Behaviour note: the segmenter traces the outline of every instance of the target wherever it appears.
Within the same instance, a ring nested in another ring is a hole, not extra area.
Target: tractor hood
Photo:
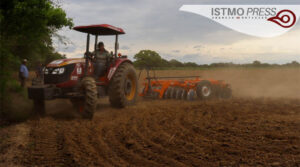
[[[61,59],[55,60],[48,64],[47,67],[59,67],[71,64],[80,63],[84,63],[85,61],[85,59],[83,58],[74,58],[70,59]]]

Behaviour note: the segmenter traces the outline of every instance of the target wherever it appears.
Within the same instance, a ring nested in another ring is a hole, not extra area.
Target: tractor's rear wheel
[[[71,102],[76,109],[82,117],[88,119],[92,119],[93,116],[96,109],[97,103],[97,89],[95,80],[91,77],[86,77],[84,78],[83,78],[81,86],[82,92],[83,90],[84,97],[82,98],[71,99]]]
[[[113,107],[122,108],[128,105],[132,105],[135,103],[137,96],[138,85],[137,80],[137,76],[134,68],[132,64],[128,63],[125,62],[119,66],[112,79],[110,82],[108,95],[109,93],[109,99],[110,103]]]

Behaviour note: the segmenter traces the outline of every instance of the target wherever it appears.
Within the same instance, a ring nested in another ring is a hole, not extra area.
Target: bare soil
[[[158,71],[156,75],[164,76],[198,74],[206,78],[223,79],[232,85],[234,98],[227,100],[194,101],[192,102],[172,100],[149,100],[139,99],[137,105],[121,109],[110,108],[107,98],[99,101],[98,109],[93,120],[83,120],[77,116],[68,100],[58,100],[47,102],[47,116],[42,118],[34,118],[23,123],[0,129],[0,166],[134,166],[300,166],[300,103],[299,86],[300,76],[296,76],[298,69],[272,70],[230,70],[188,71]]]

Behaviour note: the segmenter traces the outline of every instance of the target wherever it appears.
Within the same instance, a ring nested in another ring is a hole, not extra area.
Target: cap
[[[98,45],[99,46],[104,46],[104,43],[103,42],[99,42]]]

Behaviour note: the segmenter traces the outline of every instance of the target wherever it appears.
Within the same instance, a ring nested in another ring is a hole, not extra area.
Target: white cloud
[[[191,0],[187,1],[179,0],[169,0],[161,1],[145,0],[141,1],[135,0],[104,0],[100,1],[92,0],[67,0],[63,2],[63,7],[66,11],[68,16],[74,19],[75,25],[96,24],[106,23],[118,26],[124,29],[126,34],[119,37],[121,53],[127,55],[132,59],[135,53],[143,49],[155,50],[167,59],[177,59],[183,61],[194,61],[200,64],[225,61],[228,62],[251,62],[256,59],[261,61],[283,63],[295,60],[300,61],[297,55],[300,51],[300,47],[298,47],[300,31],[300,27],[298,24],[293,30],[282,36],[267,39],[251,37],[228,29],[210,20],[203,17],[179,11],[179,7],[183,4],[220,3],[216,0],[211,1],[205,0]],[[65,54],[69,57],[81,57],[85,51],[86,35],[72,30],[64,29],[58,33],[65,36],[73,43],[64,46],[56,41],[53,43],[58,51]],[[114,37],[100,37],[100,40],[104,42],[106,47],[110,52],[114,47]],[[282,3],[282,1],[267,1],[255,0],[251,3]],[[226,0],[221,3],[247,3],[241,0]],[[284,3],[297,3],[297,0],[290,0]]]

